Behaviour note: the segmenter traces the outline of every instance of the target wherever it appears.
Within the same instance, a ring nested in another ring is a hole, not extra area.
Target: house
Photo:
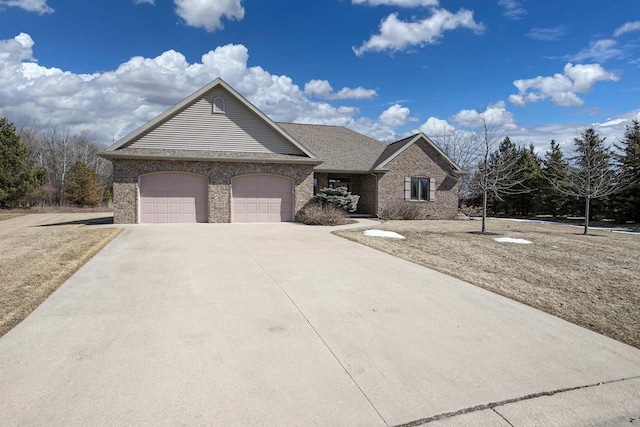
[[[459,167],[422,132],[388,145],[343,127],[284,123],[275,123],[221,79],[216,79],[99,154],[113,163],[113,203],[115,223],[241,222],[293,221],[300,210],[312,199],[314,192],[323,187],[345,186],[361,197],[357,213],[378,215],[409,204],[423,210],[433,218],[453,218],[457,213]]]

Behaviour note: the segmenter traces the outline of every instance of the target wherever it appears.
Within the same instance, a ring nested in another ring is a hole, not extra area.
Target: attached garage
[[[294,193],[293,180],[285,176],[262,174],[235,177],[232,181],[232,222],[270,222],[293,221],[293,207]]]
[[[188,173],[160,172],[140,176],[139,186],[140,190],[140,223],[186,223],[207,222],[207,191],[208,181],[206,176]]]

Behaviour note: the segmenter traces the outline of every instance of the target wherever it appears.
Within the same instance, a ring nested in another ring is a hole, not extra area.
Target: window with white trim
[[[224,114],[225,112],[225,102],[224,98],[220,97],[215,97],[213,101],[212,110],[213,113],[219,113]]]

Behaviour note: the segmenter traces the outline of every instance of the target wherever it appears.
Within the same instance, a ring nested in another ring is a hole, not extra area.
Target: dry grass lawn
[[[4,213],[0,225],[0,337],[25,318],[68,278],[118,234],[121,230],[113,228],[90,228],[82,223],[109,215],[102,213],[74,214],[38,214],[16,215],[8,219]]]
[[[406,240],[363,236],[363,229],[337,231],[336,234],[463,280],[518,301],[628,344],[640,348],[640,235],[629,235],[600,231],[591,231],[592,235],[582,236],[580,228],[558,225],[542,225],[490,219],[487,230],[499,235],[483,235],[475,233],[481,229],[479,221],[388,221],[375,228],[397,232],[405,236]],[[495,242],[494,237],[508,237],[525,239],[534,242],[528,245]]]

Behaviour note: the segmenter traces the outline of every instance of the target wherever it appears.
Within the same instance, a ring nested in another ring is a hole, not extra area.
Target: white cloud
[[[222,18],[233,20],[241,20],[244,16],[244,9],[242,6],[242,0],[174,0],[176,7],[176,14],[184,20],[187,25],[204,29],[208,32],[212,32],[219,29],[223,28]]]
[[[307,95],[322,99],[336,100],[339,99],[372,99],[378,94],[374,89],[366,89],[360,86],[353,88],[344,87],[337,92],[333,92],[333,88],[327,80],[318,80],[314,79],[305,84],[304,93]]]
[[[357,117],[361,114],[356,107],[314,101],[287,76],[272,74],[258,66],[248,67],[249,53],[245,46],[231,44],[219,47],[202,55],[201,60],[190,63],[181,52],[169,50],[154,58],[134,57],[114,69],[99,73],[79,74],[53,67],[47,67],[37,63],[33,53],[34,42],[30,35],[22,33],[12,39],[0,41],[0,113],[18,121],[23,116],[31,117],[47,126],[62,126],[73,132],[89,131],[97,135],[100,141],[107,142],[120,138],[216,78],[220,76],[275,121],[339,125],[348,127],[383,141],[397,140],[396,123],[401,123],[404,110],[399,108],[395,122],[390,112],[382,115],[383,120],[375,120],[365,117]],[[329,93],[336,99],[358,96],[360,89],[347,89]]]
[[[566,32],[566,28],[561,25],[556,27],[546,28],[536,27],[530,30],[526,35],[527,37],[535,40],[548,41],[553,41],[558,40],[565,36]]]
[[[618,37],[626,33],[636,31],[640,31],[640,21],[634,21],[632,22],[627,22],[621,26],[617,28],[614,32],[614,37]]]
[[[504,101],[500,101],[494,104],[490,104],[484,111],[480,112],[474,109],[466,109],[460,111],[452,117],[452,120],[466,128],[478,128],[483,126],[483,120],[488,125],[505,130],[509,130],[516,129],[517,127],[512,113],[506,109],[506,105]]]
[[[598,62],[604,62],[611,59],[623,56],[623,51],[618,46],[617,40],[609,39],[603,39],[590,42],[589,46],[581,51],[577,54],[569,57],[570,60],[575,61],[594,60]]]
[[[545,77],[541,76],[529,79],[522,79],[514,81],[514,85],[518,88],[518,94],[510,95],[509,101],[518,106],[523,106],[527,103],[549,99],[555,104],[561,106],[579,106],[584,102],[576,93],[587,93],[594,84],[600,81],[616,81],[620,79],[615,73],[605,70],[600,64],[581,64],[575,65],[567,63],[562,74],[558,73],[552,76]]]
[[[155,5],[155,0],[134,0],[134,3],[137,4],[148,4]]]
[[[522,6],[520,2],[513,0],[499,0],[498,4],[503,7],[504,11],[503,14],[509,18],[514,20],[518,20],[522,18],[528,12]]]
[[[380,28],[380,34],[374,35],[359,48],[353,47],[354,52],[359,56],[368,51],[402,51],[411,46],[420,46],[437,43],[445,31],[453,30],[459,28],[467,28],[478,34],[484,31],[483,24],[475,22],[472,11],[461,9],[456,14],[444,9],[431,9],[432,15],[425,19],[412,22],[399,21],[397,13],[392,14],[381,21]]]
[[[47,5],[47,0],[0,0],[0,6],[18,7],[26,11],[33,12],[40,14],[50,14],[54,12],[54,9]]]
[[[417,7],[438,6],[439,2],[438,0],[352,0],[352,4],[363,4],[371,6],[381,6],[379,5],[404,7],[408,8]]]
[[[451,125],[447,120],[441,119],[434,117],[429,117],[426,122],[419,127],[419,131],[423,132],[425,134],[430,137],[437,137],[437,136],[450,134],[456,130],[455,126]]]
[[[410,109],[406,107],[403,107],[399,104],[394,104],[380,114],[378,122],[385,126],[392,127],[402,126],[413,120],[410,116]]]

